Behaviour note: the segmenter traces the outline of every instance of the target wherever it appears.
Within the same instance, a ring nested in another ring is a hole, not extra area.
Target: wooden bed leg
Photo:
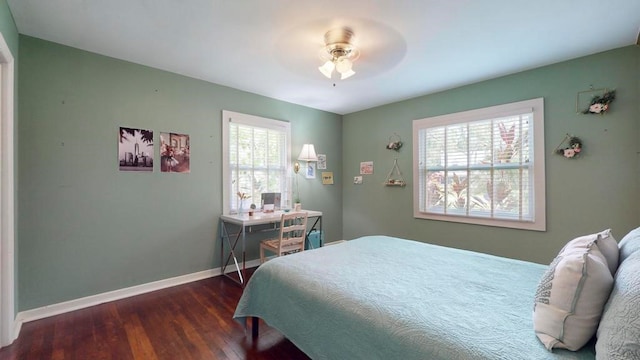
[[[252,338],[255,339],[258,337],[259,333],[259,318],[257,317],[251,317],[252,323]]]

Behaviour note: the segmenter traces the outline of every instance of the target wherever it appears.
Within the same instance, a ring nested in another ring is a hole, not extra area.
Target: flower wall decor
[[[577,96],[576,105],[576,112],[584,114],[603,114],[607,112],[610,108],[610,104],[615,100],[616,94],[616,90],[609,90],[605,88],[603,89],[592,89],[584,91],[579,92]],[[586,102],[580,102],[581,94],[593,93],[598,91],[600,94],[593,96],[587,106],[585,108]],[[579,102],[581,105],[582,109],[579,109]]]
[[[579,157],[582,151],[582,141],[577,137],[567,134],[563,140],[554,151],[556,154],[564,156],[566,158],[572,159],[573,158]],[[569,145],[566,147],[561,147],[565,144]]]
[[[615,90],[606,92],[600,96],[594,96],[588,109],[583,111],[584,114],[602,114],[608,111],[610,103],[615,99]]]

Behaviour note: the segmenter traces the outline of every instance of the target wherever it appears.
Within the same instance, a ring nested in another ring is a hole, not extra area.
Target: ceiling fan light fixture
[[[352,69],[353,63],[359,56],[359,51],[351,42],[354,35],[352,30],[348,28],[340,28],[328,31],[325,35],[325,47],[321,50],[320,55],[321,59],[325,60],[325,64],[319,67],[319,71],[328,78],[331,78],[334,70],[340,75],[340,79],[343,80],[355,74]]]
[[[356,73],[352,70],[348,70],[350,71],[342,72],[341,75],[341,80],[347,79],[348,78],[355,74]]]
[[[327,60],[322,66],[318,67],[319,71],[325,76],[330,79],[333,71],[335,67],[335,65],[331,60]]]
[[[336,61],[335,66],[336,71],[337,71],[341,74],[352,70],[352,63],[349,59],[345,57],[341,57]]]

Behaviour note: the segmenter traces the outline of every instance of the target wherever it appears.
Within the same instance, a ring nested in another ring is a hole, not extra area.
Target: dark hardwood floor
[[[288,359],[309,359],[277,331],[260,322],[260,337],[252,341],[249,327],[246,337],[244,327],[232,319],[233,312],[241,294],[241,288],[224,276],[211,278],[108,303],[23,324],[19,337],[13,344],[0,350],[0,359],[119,359]]]

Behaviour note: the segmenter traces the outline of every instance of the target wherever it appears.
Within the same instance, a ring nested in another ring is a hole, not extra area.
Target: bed
[[[532,308],[537,285],[548,266],[385,236],[368,236],[342,243],[271,260],[258,268],[248,283],[237,306],[234,318],[246,325],[249,318],[260,318],[281,332],[312,359],[595,359],[595,340],[576,352],[561,349],[547,350],[533,332]]]

